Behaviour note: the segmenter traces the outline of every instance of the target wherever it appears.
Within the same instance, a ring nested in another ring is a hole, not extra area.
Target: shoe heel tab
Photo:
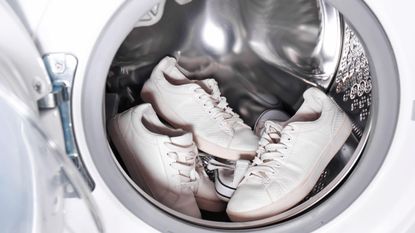
[[[158,64],[155,69],[160,70],[163,72],[169,72],[172,68],[176,66],[177,60],[173,57],[172,57],[166,56],[168,57],[164,57]]]
[[[324,111],[325,107],[327,107],[329,98],[323,91],[318,88],[314,87],[311,87],[305,91],[303,95],[304,101],[303,106],[310,110],[307,111],[312,111],[316,113],[320,113]]]
[[[327,99],[327,95],[320,89],[316,87],[310,87],[304,92],[303,97],[305,99],[317,99],[317,98],[321,100]]]

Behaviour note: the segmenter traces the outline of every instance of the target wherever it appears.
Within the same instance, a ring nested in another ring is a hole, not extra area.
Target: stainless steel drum
[[[289,210],[271,218],[263,220],[260,225],[271,224],[297,215],[317,204],[339,186],[353,168],[364,148],[369,133],[372,81],[368,58],[359,37],[336,10],[322,0],[223,0],[173,1],[162,1],[141,18],[119,49],[114,59],[108,74],[106,90],[106,118],[142,102],[139,96],[142,85],[148,78],[155,65],[166,55],[175,56],[182,67],[189,71],[193,79],[215,78],[232,107],[252,127],[259,115],[267,109],[278,109],[293,115],[302,102],[302,94],[309,86],[317,86],[324,90],[347,113],[354,123],[353,133],[325,170],[312,191],[301,203]],[[207,214],[205,218],[220,221],[227,221],[222,215],[214,216]],[[123,162],[118,158],[121,167]]]

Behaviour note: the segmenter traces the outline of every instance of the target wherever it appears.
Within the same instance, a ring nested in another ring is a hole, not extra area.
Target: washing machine
[[[415,64],[412,57],[415,52],[415,30],[409,19],[415,5],[412,1],[360,0],[112,0],[105,1],[54,0],[18,0],[0,2],[0,77],[1,160],[0,225],[3,232],[415,232],[415,168],[415,90]],[[298,204],[275,216],[249,222],[231,222],[225,213],[202,212],[202,219],[188,216],[167,207],[143,191],[130,177],[121,158],[107,133],[107,123],[114,115],[141,103],[140,90],[156,65],[164,56],[174,56],[192,79],[215,78],[231,106],[251,128],[266,111],[273,110],[292,116],[302,103],[302,93],[309,87],[320,87],[353,121],[352,133],[322,174],[311,192]]]

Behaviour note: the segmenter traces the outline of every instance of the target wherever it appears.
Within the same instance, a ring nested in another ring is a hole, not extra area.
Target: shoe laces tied
[[[292,140],[292,133],[294,130],[293,126],[289,125],[285,126],[284,128],[280,125],[274,122],[270,121],[265,121],[265,130],[260,139],[256,157],[254,158],[253,165],[248,171],[246,177],[253,175],[258,177],[267,179],[271,176],[277,174],[278,168],[283,164],[286,152],[289,148],[291,144]]]
[[[204,80],[203,84],[206,84],[211,91],[211,93],[207,93],[202,87],[198,87],[194,89],[196,96],[200,99],[203,104],[203,106],[207,108],[209,112],[213,117],[215,119],[219,120],[222,126],[224,126],[227,131],[231,133],[234,131],[232,129],[235,124],[238,124],[242,126],[248,127],[250,126],[245,125],[242,120],[237,113],[233,112],[232,108],[229,105],[226,98],[221,95],[217,82],[213,79]]]
[[[242,119],[240,118],[239,114],[235,113],[228,103],[226,97],[221,96],[221,94],[217,81],[213,79],[206,79],[205,82],[211,90],[212,91],[211,93],[212,97],[216,100],[217,104],[218,107],[222,109],[227,113],[231,116],[230,117],[226,119],[230,124],[233,124],[238,123],[244,126],[248,127],[250,127],[245,124],[244,124]]]
[[[166,154],[171,159],[170,166],[178,171],[178,175],[180,180],[180,185],[191,188],[193,192],[197,185],[196,182],[199,178],[199,174],[195,171],[197,148],[194,144],[187,146],[183,146],[174,144],[169,142],[164,142],[165,146],[171,151]]]

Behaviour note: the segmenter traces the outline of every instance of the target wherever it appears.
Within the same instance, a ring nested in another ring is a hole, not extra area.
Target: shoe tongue
[[[264,125],[264,127],[267,131],[274,132],[278,132],[282,131],[283,127],[282,125],[276,122],[269,120],[267,120]]]
[[[200,82],[204,84],[209,91],[210,93],[216,97],[220,97],[221,94],[217,83],[215,79],[209,78],[211,79],[205,79]]]
[[[170,138],[172,143],[177,145],[184,146],[188,146],[193,144],[193,137],[191,133],[186,133],[180,136],[172,137]]]
[[[209,87],[214,87],[216,83],[216,81],[214,79],[210,78],[206,79],[200,81]]]
[[[206,92],[206,93],[211,94],[212,94],[212,90],[210,84],[209,84],[210,82],[206,80],[208,80],[210,79],[206,79],[204,80],[196,80],[194,83],[196,84]]]

